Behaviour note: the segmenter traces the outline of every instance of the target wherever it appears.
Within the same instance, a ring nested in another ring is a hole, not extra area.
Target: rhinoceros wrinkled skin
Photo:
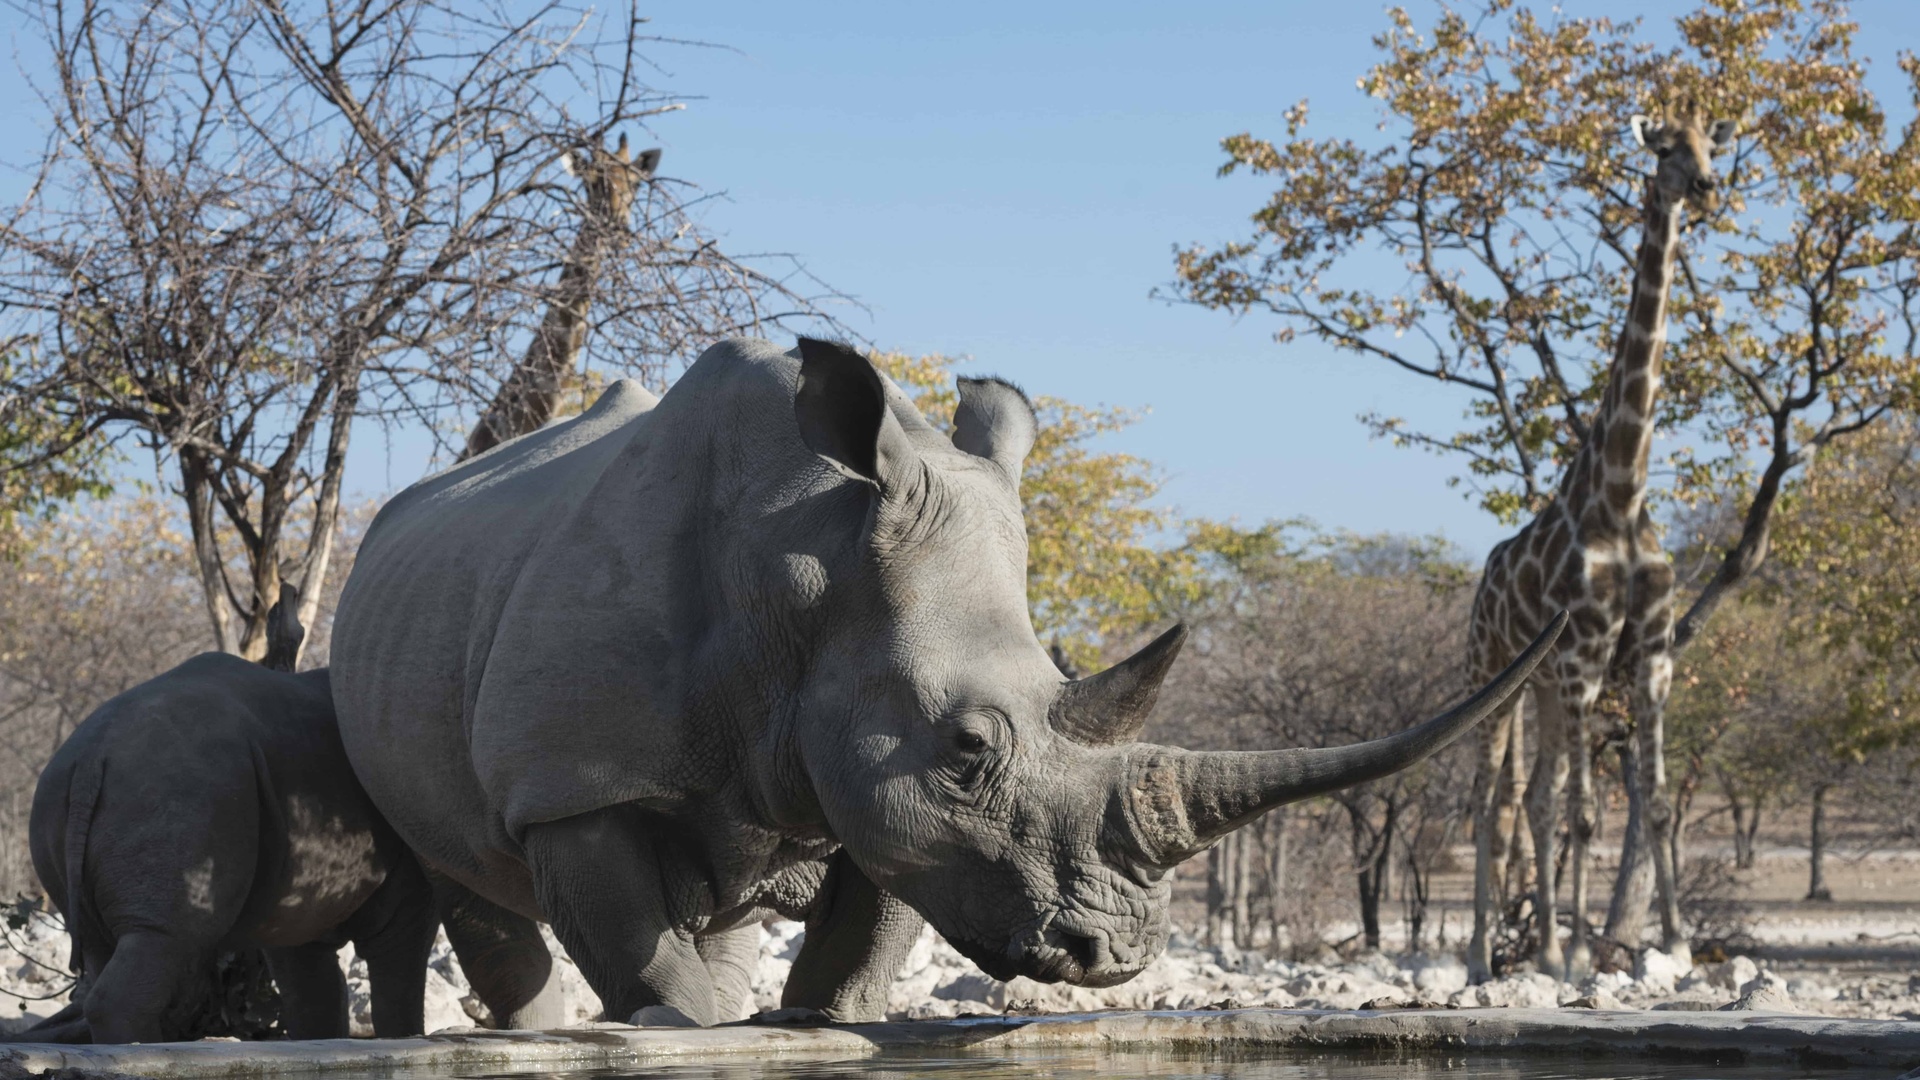
[[[431,889],[417,862],[383,821],[354,777],[335,726],[327,671],[287,674],[221,653],[202,654],[102,705],[75,729],[41,774],[30,815],[31,852],[38,876],[66,918],[84,990],[66,1010],[14,1037],[24,1041],[159,1042],[195,1037],[191,1019],[209,991],[215,953],[261,947],[280,990],[282,1028],[294,1039],[347,1036],[347,992],[336,952],[349,939],[369,965],[375,1030],[382,1036],[418,1034],[422,1027],[425,968],[436,925]]]
[[[1501,678],[1459,709],[1391,739],[1338,749],[1207,755],[1134,742],[1185,632],[1177,628],[1113,670],[1069,683],[1034,636],[1026,604],[1026,543],[1018,483],[1037,423],[1025,397],[1004,382],[962,379],[952,439],[935,430],[863,357],[841,346],[805,339],[789,354],[766,342],[734,339],[709,348],[659,401],[634,383],[617,383],[582,417],[528,435],[409,488],[384,508],[368,532],[337,612],[334,690],[347,749],[376,804],[430,865],[519,916],[548,919],[613,1018],[709,1024],[721,1017],[708,943],[769,909],[807,918],[807,936],[782,1002],[843,1020],[874,1019],[922,916],[989,975],[1108,986],[1141,971],[1166,943],[1169,868],[1274,805],[1385,774],[1430,754],[1499,705],[1530,671],[1558,624]]]

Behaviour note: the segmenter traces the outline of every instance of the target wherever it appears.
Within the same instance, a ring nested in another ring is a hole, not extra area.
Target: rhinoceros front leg
[[[884,1020],[890,987],[925,924],[921,916],[906,904],[876,887],[842,850],[833,855],[819,895],[806,922],[806,935],[782,993],[782,1009],[814,1009],[839,1022],[866,1022]]]
[[[761,928],[756,920],[729,930],[703,934],[696,938],[696,949],[707,966],[715,1000],[716,1021],[723,1022],[745,1019],[754,1011],[751,1006],[753,1001],[752,981],[761,953]]]
[[[629,809],[613,807],[528,828],[523,845],[540,904],[560,941],[602,1001],[606,1018],[625,1021],[646,1010],[635,1022],[651,1025],[709,1026],[717,1020],[712,982],[690,934],[674,926],[661,858]]]
[[[442,875],[429,872],[439,916],[461,968],[476,995],[490,1010],[497,1028],[545,1031],[568,1023],[558,967],[535,921],[494,904]]]

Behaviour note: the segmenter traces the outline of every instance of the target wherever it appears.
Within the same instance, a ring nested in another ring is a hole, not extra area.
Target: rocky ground
[[[1406,1007],[1555,1007],[1605,1009],[1735,1009],[1920,1020],[1920,978],[1889,972],[1827,975],[1747,957],[1684,967],[1656,949],[1642,952],[1632,973],[1598,974],[1574,985],[1528,971],[1469,988],[1463,963],[1455,956],[1367,954],[1343,963],[1288,963],[1250,952],[1205,948],[1178,934],[1165,955],[1143,975],[1121,986],[1099,990],[990,979],[929,930],[911,953],[888,1003],[895,1017],[921,1018],[1014,1012],[1063,1012],[1105,1009],[1210,1009],[1251,1007],[1335,1009]],[[0,1004],[14,1029],[64,1002],[66,941],[50,920],[11,933],[14,949],[0,976]],[[471,1026],[485,1016],[442,938],[433,955],[427,993],[427,1029]],[[763,929],[763,953],[755,984],[758,1009],[778,1008],[779,992],[803,934],[796,923],[772,923]],[[597,1020],[600,1004],[569,961],[561,969],[573,1022]],[[352,992],[355,1034],[371,1034],[365,971],[347,949],[342,956]]]
[[[889,1009],[897,1017],[939,1017],[1012,1011],[1066,1012],[1105,1009],[1188,1009],[1253,1007],[1345,1009],[1392,1006],[1683,1009],[1739,1008],[1859,1017],[1920,1019],[1920,851],[1838,861],[1833,876],[1841,903],[1800,902],[1802,867],[1791,849],[1780,849],[1744,881],[1751,954],[1693,966],[1651,949],[1636,956],[1632,971],[1601,974],[1570,984],[1527,970],[1472,988],[1457,952],[1440,947],[1432,955],[1386,952],[1316,963],[1274,961],[1257,952],[1208,948],[1177,932],[1166,954],[1135,981],[1101,991],[989,979],[929,930],[915,947],[893,988]],[[0,955],[0,1025],[13,1029],[64,1004],[68,943],[56,918],[35,914],[22,928],[9,928]],[[427,1030],[473,1025],[486,1018],[442,938],[434,951],[427,991]],[[756,1009],[778,1008],[779,994],[802,934],[796,923],[768,923],[755,982]],[[571,1018],[581,1024],[598,1018],[600,1004],[570,961],[560,968]],[[371,1034],[364,970],[348,949],[341,954],[352,988],[356,1034]],[[1457,895],[1437,908],[1442,941],[1462,942],[1468,914]],[[1387,944],[1405,940],[1401,929],[1385,927]],[[1440,883],[1450,894],[1464,891],[1465,881]],[[1197,912],[1180,909],[1179,921],[1191,923]]]

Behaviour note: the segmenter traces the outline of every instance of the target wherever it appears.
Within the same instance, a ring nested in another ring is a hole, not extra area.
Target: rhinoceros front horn
[[[1101,746],[1135,741],[1152,709],[1161,685],[1188,635],[1184,624],[1178,624],[1127,659],[1098,674],[1064,684],[1049,714],[1053,729],[1082,744]]]
[[[1175,748],[1145,747],[1129,752],[1120,799],[1124,817],[1132,829],[1131,845],[1148,865],[1171,866],[1211,846],[1215,840],[1274,807],[1392,774],[1432,755],[1504,705],[1519,691],[1555,642],[1568,618],[1563,610],[1502,673],[1457,708],[1396,735],[1349,746],[1250,752],[1192,752]]]

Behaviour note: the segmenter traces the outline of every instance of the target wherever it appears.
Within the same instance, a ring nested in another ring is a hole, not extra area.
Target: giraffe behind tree
[[[1629,688],[1639,760],[1637,783],[1648,808],[1649,843],[1655,861],[1664,948],[1682,945],[1670,842],[1672,817],[1661,754],[1663,715],[1671,677],[1674,575],[1646,506],[1648,462],[1660,382],[1669,289],[1685,208],[1711,213],[1718,206],[1717,179],[1709,158],[1731,146],[1736,124],[1722,119],[1705,128],[1690,107],[1666,124],[1636,114],[1630,124],[1635,141],[1658,159],[1645,185],[1640,243],[1626,322],[1619,335],[1602,401],[1554,496],[1533,520],[1491,552],[1473,605],[1468,664],[1477,679],[1503,666],[1560,609],[1571,611],[1572,622],[1530,683],[1538,721],[1535,764],[1525,788],[1536,865],[1534,913],[1541,971],[1574,976],[1590,968],[1587,869],[1595,813],[1588,727],[1595,702],[1610,677]],[[1481,728],[1474,795],[1476,837],[1475,926],[1468,953],[1469,977],[1481,982],[1491,975],[1492,866],[1499,771],[1517,757],[1524,695],[1516,695],[1508,709]],[[1565,955],[1557,938],[1556,879],[1560,801],[1568,798],[1572,940]]]
[[[627,231],[627,220],[639,188],[653,176],[662,152],[651,148],[633,159],[624,133],[615,152],[592,146],[569,152],[560,159],[563,169],[582,180],[586,195],[580,229],[565,261],[544,316],[526,352],[472,430],[460,461],[476,456],[509,439],[535,430],[551,419],[585,341],[588,312],[601,265]]]

